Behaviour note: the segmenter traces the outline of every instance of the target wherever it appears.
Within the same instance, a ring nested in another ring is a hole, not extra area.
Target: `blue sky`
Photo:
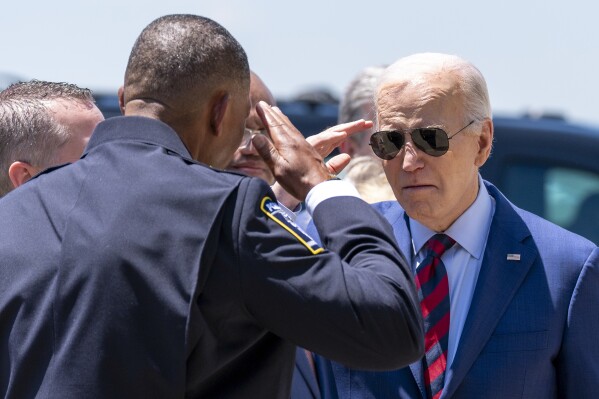
[[[495,113],[557,112],[574,121],[599,125],[599,24],[595,21],[599,11],[599,3],[591,1],[544,1],[510,0],[487,2],[470,0],[444,1],[404,1],[382,0],[330,2],[313,0],[297,2],[254,0],[171,0],[162,2],[133,0],[56,0],[49,2],[5,1],[0,17],[1,53],[0,71],[30,78],[71,82],[99,91],[114,91],[121,83],[129,51],[138,34],[152,20],[162,15],[174,13],[194,13],[214,19],[230,30],[246,49],[252,67],[265,81],[277,97],[286,98],[309,88],[326,87],[338,95],[357,72],[366,65],[388,64],[403,56],[418,52],[431,51],[457,54],[471,61],[480,68],[487,80]]]

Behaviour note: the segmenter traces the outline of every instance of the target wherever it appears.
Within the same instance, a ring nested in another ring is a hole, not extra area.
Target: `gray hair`
[[[464,96],[464,124],[474,120],[480,121],[492,117],[490,101],[486,82],[481,72],[471,63],[455,55],[432,53],[421,53],[402,58],[391,65],[385,70],[380,79],[376,91],[379,92],[382,87],[397,82],[404,82],[410,80],[425,79],[441,72],[454,75],[456,79],[456,88]]]
[[[8,170],[11,164],[16,161],[26,162],[36,167],[45,168],[55,164],[56,151],[71,137],[68,129],[56,121],[49,109],[53,101],[60,100],[75,101],[85,103],[94,101],[91,91],[72,84],[33,80],[13,84],[0,93],[0,196],[4,195],[12,189],[12,184],[8,175]]]
[[[374,94],[378,79],[386,68],[379,66],[371,66],[363,69],[348,85],[340,102],[338,118],[338,123],[344,123],[365,118],[364,107],[372,107],[374,110]]]

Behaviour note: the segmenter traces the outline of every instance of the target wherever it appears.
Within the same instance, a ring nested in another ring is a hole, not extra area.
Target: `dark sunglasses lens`
[[[441,128],[423,128],[421,129],[416,129],[412,134],[412,138],[416,146],[424,152],[429,155],[437,157],[445,154],[449,147],[449,142],[447,134]]]
[[[402,133],[395,131],[391,131],[387,132],[377,132],[372,135],[370,139],[370,144],[375,154],[380,158],[386,160],[391,160],[398,154],[404,144],[404,137]]]

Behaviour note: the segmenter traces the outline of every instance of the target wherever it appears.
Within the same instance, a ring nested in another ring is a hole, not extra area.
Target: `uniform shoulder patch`
[[[295,223],[280,206],[278,203],[269,197],[264,197],[261,201],[260,208],[267,216],[286,230],[313,254],[317,254],[323,252],[324,250],[321,246]]]

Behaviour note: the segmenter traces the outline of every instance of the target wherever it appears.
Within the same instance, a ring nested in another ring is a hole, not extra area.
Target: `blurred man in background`
[[[377,81],[385,68],[381,66],[369,66],[360,71],[348,85],[340,101],[339,107],[338,120],[339,124],[361,119],[370,120],[374,120],[375,116],[374,97],[374,91],[376,87]],[[340,152],[346,153],[352,157],[365,156],[375,157],[369,144],[371,129],[367,129],[354,135],[343,142],[339,146]]]
[[[253,134],[267,134],[262,120],[257,113],[255,106],[261,101],[263,101],[272,106],[276,105],[275,99],[270,91],[258,75],[252,71],[250,77],[250,101],[251,105],[250,114],[246,120],[244,136],[240,145],[227,169],[262,179],[270,185],[274,184],[274,176],[262,158],[257,152],[252,143],[251,138]]]
[[[372,203],[394,199],[394,195],[387,181],[380,159],[376,158],[369,144],[372,128],[357,133],[342,142],[339,146],[340,152],[349,154],[353,158],[342,174],[343,178],[354,185],[362,197],[368,202]],[[338,123],[344,123],[359,119],[374,120],[375,115],[374,94],[377,82],[385,68],[381,66],[370,66],[363,69],[348,85],[340,102],[338,118]]]
[[[95,104],[90,90],[77,87],[73,84],[48,82],[34,80],[13,84],[0,93],[0,196],[6,195],[11,190],[23,184],[43,170],[49,167],[75,161],[79,159],[96,125],[105,119]]]

